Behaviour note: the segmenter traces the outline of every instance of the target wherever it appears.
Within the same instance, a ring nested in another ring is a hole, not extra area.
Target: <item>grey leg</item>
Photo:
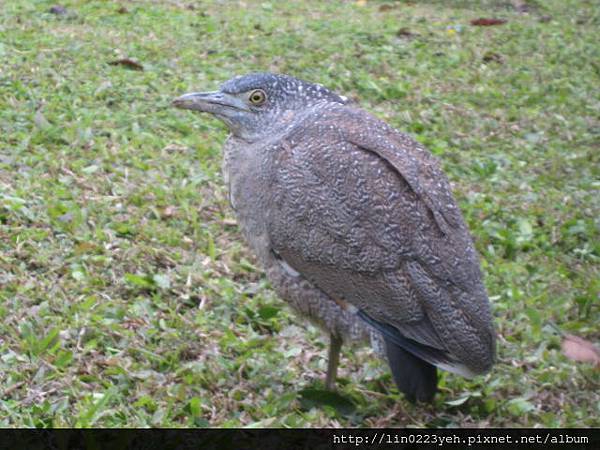
[[[335,390],[335,385],[340,354],[341,348],[343,342],[341,338],[333,334],[330,334],[330,342],[328,360],[328,367],[326,376],[325,385],[326,389],[331,391]]]

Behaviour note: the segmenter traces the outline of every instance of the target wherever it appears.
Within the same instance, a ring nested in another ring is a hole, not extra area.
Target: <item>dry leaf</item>
[[[488,63],[493,62],[501,64],[504,62],[503,58],[500,54],[493,52],[486,52],[482,58],[483,62]]]
[[[600,368],[600,350],[590,342],[577,336],[571,335],[566,335],[563,340],[561,346],[563,354],[568,358],[574,361],[585,362],[590,363]]]
[[[392,5],[388,4],[384,4],[380,6],[379,9],[380,12],[386,12],[392,10],[394,7]]]
[[[64,6],[60,5],[53,5],[48,11],[49,13],[57,15],[65,15],[67,14],[67,10]]]
[[[171,143],[162,149],[163,152],[172,153],[180,152],[185,153],[188,149],[188,147],[183,145],[172,143]]]
[[[470,21],[471,25],[478,26],[488,26],[501,25],[506,23],[507,21],[503,19],[489,18],[480,18]]]
[[[418,36],[418,34],[416,33],[411,32],[409,29],[405,28],[401,28],[396,32],[396,36],[401,37],[408,39],[411,39]]]
[[[162,216],[164,218],[169,218],[174,216],[177,212],[177,207],[170,205],[163,209]]]
[[[129,58],[122,58],[112,61],[111,61],[107,64],[112,65],[121,65],[132,70],[144,71],[143,65],[133,60]]]

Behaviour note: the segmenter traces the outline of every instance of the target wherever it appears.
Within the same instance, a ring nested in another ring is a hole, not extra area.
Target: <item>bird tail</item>
[[[407,399],[413,403],[417,401],[431,403],[437,390],[437,370],[435,366],[414,355],[400,346],[394,341],[383,335],[385,342],[385,347],[389,365],[395,382],[399,390],[404,393]]]

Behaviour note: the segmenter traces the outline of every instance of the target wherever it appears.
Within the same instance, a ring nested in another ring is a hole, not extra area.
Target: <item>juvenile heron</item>
[[[218,91],[186,94],[173,101],[176,107],[210,113],[225,123],[231,133],[225,144],[223,170],[231,202],[243,234],[279,295],[301,314],[311,319],[331,335],[326,386],[334,388],[341,344],[347,340],[369,340],[386,355],[397,386],[410,401],[432,401],[437,389],[437,367],[469,377],[489,371],[495,359],[495,336],[489,304],[473,242],[438,162],[423,146],[363,110],[348,104],[347,99],[321,86],[284,75],[257,73],[230,79]]]

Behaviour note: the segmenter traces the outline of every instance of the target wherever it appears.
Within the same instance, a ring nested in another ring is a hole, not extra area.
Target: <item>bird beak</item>
[[[178,108],[198,111],[212,113],[223,111],[223,109],[231,108],[239,110],[250,111],[249,107],[240,99],[235,96],[218,91],[212,92],[201,92],[185,94],[173,100],[172,105]]]

